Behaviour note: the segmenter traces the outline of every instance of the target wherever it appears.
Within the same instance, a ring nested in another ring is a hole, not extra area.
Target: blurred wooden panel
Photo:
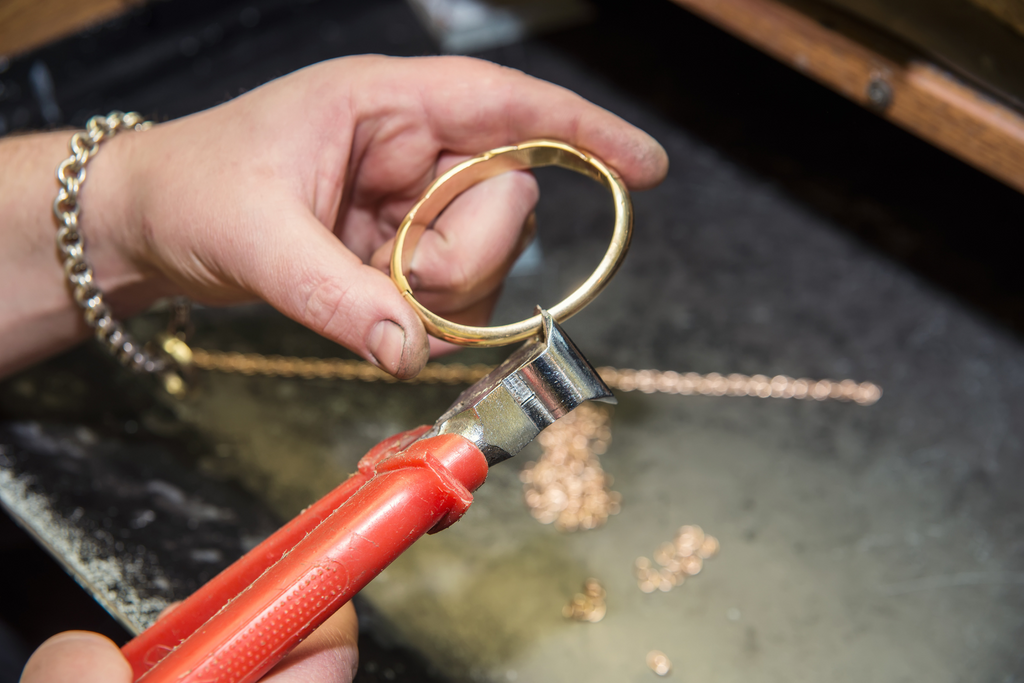
[[[974,4],[984,9],[1000,19],[1020,33],[1024,36],[1024,0],[969,0]]]
[[[66,36],[119,14],[135,4],[127,0],[0,0],[0,54],[10,57]]]
[[[985,90],[996,94],[1018,109],[1024,110],[1024,38],[998,17],[968,0],[811,0],[831,7],[863,21],[910,46],[922,57]]]
[[[770,55],[1012,187],[1024,193],[1024,117],[1017,110],[981,92],[934,65],[910,47],[849,16],[821,4],[795,0],[673,0]]]

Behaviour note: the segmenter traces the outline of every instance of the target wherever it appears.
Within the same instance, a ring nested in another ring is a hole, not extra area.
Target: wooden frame
[[[673,0],[680,5],[850,99],[1016,189],[1024,193],[1024,117],[1017,110],[985,94],[924,59],[912,49],[838,11],[802,0]]]
[[[11,57],[72,34],[83,29],[119,15],[137,3],[127,0],[0,0],[0,55]]]

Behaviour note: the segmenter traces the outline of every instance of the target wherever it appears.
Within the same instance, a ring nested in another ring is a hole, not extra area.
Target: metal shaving
[[[671,671],[672,667],[671,662],[663,652],[656,650],[652,650],[647,654],[646,661],[648,667],[657,675],[663,677],[668,675]]]
[[[606,591],[596,578],[589,578],[585,581],[582,593],[577,593],[572,600],[562,610],[563,616],[577,621],[595,623],[599,622],[606,616]]]
[[[634,571],[640,590],[646,593],[651,593],[657,590],[668,592],[674,587],[682,585],[688,577],[692,577],[701,572],[705,560],[715,557],[720,549],[719,541],[714,536],[708,535],[697,525],[683,525],[678,531],[673,541],[663,543],[653,552],[654,564],[648,557],[638,557],[634,563]],[[661,566],[655,568],[654,563]]]
[[[611,438],[608,412],[591,404],[585,403],[540,434],[537,440],[544,452],[536,463],[528,462],[519,476],[524,485],[525,500],[533,516],[544,524],[554,524],[559,530],[569,532],[600,527],[620,509],[621,495],[609,489],[613,479],[602,470],[598,456],[606,451]]]

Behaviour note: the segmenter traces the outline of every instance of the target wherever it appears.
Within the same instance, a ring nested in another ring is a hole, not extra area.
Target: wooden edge
[[[778,0],[673,0],[680,5],[797,70],[1017,190],[1024,193],[1024,117],[1014,109],[986,95],[919,57],[905,46],[836,11],[805,2],[782,2]]]
[[[13,57],[117,16],[139,3],[134,0],[92,0],[85,2],[79,0],[0,0],[0,55]]]

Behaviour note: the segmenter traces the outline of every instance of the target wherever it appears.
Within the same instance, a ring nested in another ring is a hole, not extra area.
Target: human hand
[[[132,683],[132,668],[114,643],[100,634],[82,631],[71,631],[56,635],[44,642],[31,657],[22,674],[20,683]],[[262,683],[350,683],[355,673],[358,661],[357,648],[357,624],[355,611],[351,603],[347,603],[326,621],[261,680]]]
[[[612,114],[559,87],[483,61],[455,57],[409,59],[368,56],[339,59],[303,69],[211,110],[156,126],[146,133],[117,136],[92,163],[82,193],[84,230],[90,235],[90,192],[117,197],[102,213],[105,235],[118,249],[107,252],[106,265],[124,281],[148,281],[147,293],[183,293],[202,303],[223,304],[261,298],[301,323],[373,361],[397,377],[413,377],[428,359],[428,339],[422,324],[385,274],[387,257],[396,227],[431,179],[460,160],[491,148],[539,137],[557,138],[596,154],[617,171],[632,190],[657,185],[667,172],[667,155],[651,137]],[[501,282],[528,238],[523,231],[539,193],[531,173],[517,172],[493,178],[463,193],[421,239],[408,274],[419,299],[431,309],[461,323],[482,324],[491,313]]]

